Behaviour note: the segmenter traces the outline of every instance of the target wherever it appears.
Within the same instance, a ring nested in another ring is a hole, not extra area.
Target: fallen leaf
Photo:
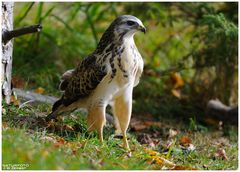
[[[161,123],[160,122],[152,121],[144,121],[144,125],[148,126],[146,127],[150,126],[154,126],[161,127]]]
[[[155,145],[149,134],[144,133],[140,135],[139,134],[137,139],[140,144],[146,144],[151,147],[155,147]]]
[[[148,154],[152,156],[155,155],[160,154],[158,152],[148,149],[145,148],[144,151]]]
[[[2,129],[7,129],[8,128],[8,124],[5,122],[3,122],[2,125]]]
[[[14,104],[16,106],[20,106],[21,102],[20,104],[20,100],[18,100],[16,96],[12,95],[11,94],[10,102]]]
[[[73,131],[74,131],[73,127],[69,125],[64,125],[63,128],[64,130]]]
[[[171,91],[174,96],[178,98],[181,98],[181,90],[179,89],[172,89]]]
[[[132,120],[131,124],[130,124],[132,129],[135,131],[138,131],[143,130],[151,126],[154,126],[161,127],[161,123],[160,122],[152,121],[142,121],[138,120],[134,119],[136,120]]]
[[[139,131],[147,128],[147,126],[143,124],[140,124],[132,126],[132,129],[135,131]]]
[[[169,138],[172,138],[177,135],[177,131],[173,129],[169,129]]]
[[[163,169],[180,170],[197,170],[194,168],[190,167],[181,165],[177,165],[174,163],[170,161],[165,158],[161,157],[159,153],[155,151],[148,149],[145,148],[144,150],[145,152],[146,153],[150,155],[149,159],[151,160],[151,163],[155,162],[156,164],[160,166],[163,171]]]
[[[5,108],[2,108],[2,114],[6,114],[6,112],[7,112]]]
[[[228,160],[228,158],[224,149],[221,148],[220,147],[214,155],[215,158],[221,158],[225,160]]]
[[[58,148],[66,143],[66,142],[63,138],[59,138],[55,144],[54,143],[54,147]]]
[[[191,139],[187,136],[183,136],[182,138],[181,136],[180,143],[181,145],[185,146],[190,144],[191,143]]]
[[[209,125],[211,125],[217,127],[219,125],[219,121],[212,118],[205,118],[204,121]]]
[[[77,154],[77,150],[72,150],[72,154],[75,155]]]
[[[67,142],[62,138],[60,138],[56,141],[60,144],[65,144]]]
[[[171,79],[174,85],[175,90],[177,88],[178,88],[182,87],[184,84],[184,82],[180,74],[181,73],[175,72],[172,74],[171,75]]]
[[[152,156],[151,158],[159,165],[163,166],[167,166],[171,168],[173,168],[177,165],[172,162],[162,157],[158,156]]]
[[[40,140],[45,141],[56,143],[56,140],[53,138],[49,136],[43,136],[45,137],[41,137]]]
[[[41,87],[39,87],[33,91],[36,93],[41,94],[43,94],[45,91],[45,89]]]
[[[205,164],[203,164],[203,168],[208,168],[209,166]]]
[[[17,76],[13,76],[11,82],[12,82],[12,86],[15,88],[24,88],[25,84],[25,81],[21,78]]]
[[[188,144],[190,145],[186,148],[188,149],[186,150],[193,151],[197,148],[192,144]]]

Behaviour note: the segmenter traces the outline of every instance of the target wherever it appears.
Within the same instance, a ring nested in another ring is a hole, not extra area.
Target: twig
[[[34,100],[29,100],[25,102],[20,105],[19,108],[20,109],[26,105],[26,104],[34,102]]]
[[[40,24],[36,24],[38,25],[33,25],[31,26],[18,29],[10,31],[6,30],[3,30],[2,37],[3,43],[5,44],[12,39],[12,38],[21,36],[27,34],[41,31],[42,27]]]

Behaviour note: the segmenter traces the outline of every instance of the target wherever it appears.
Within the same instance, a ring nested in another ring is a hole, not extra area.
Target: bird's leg
[[[103,143],[103,128],[105,124],[106,121],[105,116],[105,107],[92,107],[89,111],[87,118],[88,130],[89,131],[91,131],[96,130],[98,134],[100,142]]]
[[[111,105],[113,113],[114,119],[115,134],[116,135],[120,135],[122,133],[118,118],[116,114],[116,110],[114,105],[115,104]]]
[[[118,96],[120,97],[115,98],[113,106],[114,106],[114,114],[117,118],[123,135],[123,144],[125,149],[129,150],[129,147],[126,134],[127,128],[128,128],[131,116],[132,108],[132,88],[128,88],[123,94],[124,95]]]

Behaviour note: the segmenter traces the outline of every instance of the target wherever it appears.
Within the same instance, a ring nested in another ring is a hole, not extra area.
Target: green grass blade
[[[20,18],[16,20],[15,25],[18,25],[24,18],[25,20],[25,18],[33,6],[35,2],[34,2],[30,3],[30,4],[27,9],[21,17],[18,17]]]

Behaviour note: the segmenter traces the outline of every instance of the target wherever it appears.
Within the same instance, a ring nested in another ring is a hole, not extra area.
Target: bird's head
[[[136,17],[129,15],[123,15],[121,16],[120,16],[113,21],[108,28],[104,33],[97,47],[96,52],[96,53],[100,53],[110,44],[111,44],[116,41],[121,41],[126,38],[133,38],[134,34],[139,31],[146,33],[146,29],[141,21]]]
[[[113,27],[114,32],[115,36],[121,36],[125,37],[132,36],[137,32],[140,31],[145,33],[146,31],[146,29],[141,21],[141,20],[134,16],[128,15],[122,15],[114,20],[110,26],[111,27]]]

